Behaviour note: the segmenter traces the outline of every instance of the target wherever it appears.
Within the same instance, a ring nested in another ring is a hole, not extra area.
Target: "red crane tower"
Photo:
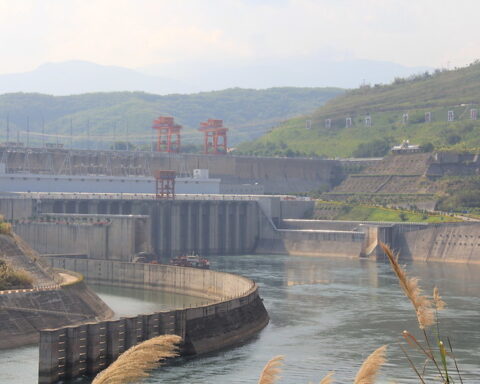
[[[175,180],[176,172],[173,170],[155,170],[154,175],[156,183],[156,199],[175,199]]]
[[[180,151],[181,139],[180,131],[182,128],[182,126],[174,123],[174,118],[166,116],[159,116],[153,123],[152,129],[157,130],[157,152],[170,152],[177,153]]]
[[[200,123],[200,131],[204,132],[204,154],[227,154],[227,134],[228,128],[223,126],[223,120],[213,119],[209,119],[205,122]]]

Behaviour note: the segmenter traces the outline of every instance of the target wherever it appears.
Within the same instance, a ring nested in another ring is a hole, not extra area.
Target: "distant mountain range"
[[[292,116],[310,112],[322,105],[328,100],[343,93],[341,88],[275,88],[263,90],[241,89],[237,88],[220,91],[181,95],[176,94],[163,96],[140,92],[126,92],[92,93],[69,96],[55,96],[39,94],[15,93],[0,95],[0,140],[7,140],[7,130],[9,142],[19,139],[21,142],[38,145],[42,142],[42,133],[46,143],[58,141],[70,146],[70,136],[73,135],[73,146],[84,148],[109,148],[113,141],[127,141],[139,145],[148,145],[153,139],[152,121],[159,115],[172,115],[177,122],[185,127],[182,133],[182,144],[199,146],[202,142],[198,128],[200,122],[210,118],[223,119],[225,124],[229,129],[229,145],[235,145],[242,141],[256,138],[269,129]]]
[[[99,92],[132,91],[141,91],[160,94],[176,93],[185,92],[187,87],[174,80],[150,75],[146,75],[131,69],[114,66],[105,66],[83,61],[70,61],[58,63],[50,63],[44,64],[29,72],[0,75],[0,93],[26,92],[40,93],[52,95],[68,95]]]
[[[429,69],[425,67],[407,67],[389,62],[358,60],[331,61],[318,57],[300,57],[284,59],[268,59],[252,61],[218,62],[192,62],[158,65],[135,70],[116,66],[106,66],[83,61],[72,61],[43,64],[33,71],[0,75],[0,93],[23,92],[32,92],[53,95],[69,95],[98,92],[139,91],[163,95],[175,93],[194,93],[204,91],[220,90],[235,87],[261,89],[276,87],[330,87],[353,88],[363,83],[389,83],[396,77],[403,77]]]

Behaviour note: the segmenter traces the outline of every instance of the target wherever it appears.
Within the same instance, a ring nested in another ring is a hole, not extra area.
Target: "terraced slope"
[[[380,161],[373,163],[357,174],[351,174],[339,185],[330,193],[325,194],[326,198],[337,200],[361,199],[361,201],[378,202],[401,202],[410,200],[415,201],[426,201],[435,199],[433,195],[436,191],[436,185],[434,179],[427,177],[431,164],[435,163],[434,155],[426,153],[419,154],[391,155],[384,158]]]

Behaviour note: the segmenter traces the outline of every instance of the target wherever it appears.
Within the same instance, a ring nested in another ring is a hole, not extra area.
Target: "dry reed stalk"
[[[265,366],[262,371],[259,379],[257,384],[273,384],[280,378],[279,374],[281,373],[281,368],[280,368],[283,364],[284,356],[278,355],[269,360]]]
[[[383,345],[385,346],[380,347],[371,354],[369,356],[364,362],[360,368],[354,380],[354,384],[374,384],[377,375],[380,368],[386,361],[386,357],[385,357],[387,345]]]
[[[432,309],[432,303],[429,298],[421,294],[423,292],[418,285],[418,278],[409,278],[404,268],[401,267],[398,262],[391,249],[385,244],[381,243],[380,245],[387,256],[391,264],[393,270],[397,276],[401,287],[407,297],[409,298],[413,305],[416,312],[418,322],[421,329],[423,329],[434,324],[435,320],[434,312]]]
[[[437,287],[434,287],[433,294],[433,303],[437,311],[439,311],[445,309],[446,305],[446,303],[444,302],[439,294],[439,291]]]
[[[319,384],[332,384],[333,382],[332,376],[334,375],[334,372],[329,372],[320,382]]]
[[[147,340],[127,350],[113,363],[107,368],[98,374],[91,384],[120,384],[135,383],[144,378],[149,376],[149,371],[161,365],[165,359],[178,356],[178,345],[182,340],[180,336],[174,335],[163,335]]]

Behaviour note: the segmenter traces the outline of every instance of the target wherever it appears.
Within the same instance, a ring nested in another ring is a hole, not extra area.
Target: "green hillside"
[[[10,129],[10,141],[15,141],[20,131],[20,141],[27,142],[27,130],[29,130],[29,144],[41,143],[40,133],[44,130],[49,136],[46,141],[56,141],[59,135],[59,142],[70,144],[70,125],[73,129],[74,146],[86,146],[87,137],[90,136],[90,146],[103,148],[108,147],[115,137],[117,141],[127,140],[137,144],[144,144],[152,139],[152,121],[160,114],[173,115],[178,123],[184,126],[183,144],[201,143],[197,130],[199,122],[212,118],[222,118],[226,126],[230,128],[230,144],[234,145],[240,141],[251,140],[260,136],[267,129],[293,116],[313,111],[328,100],[344,92],[337,88],[275,88],[263,90],[235,89],[185,95],[175,94],[165,96],[136,92],[97,93],[60,97],[38,94],[17,93],[0,95],[0,140],[6,140],[7,115]]]
[[[431,146],[436,148],[469,149],[480,149],[480,120],[474,121],[470,120],[470,109],[480,107],[480,63],[476,62],[467,67],[449,71],[436,71],[432,74],[426,73],[407,79],[397,79],[390,85],[366,85],[354,90],[349,91],[325,104],[312,114],[294,118],[280,125],[258,140],[240,145],[239,150],[244,153],[255,154],[275,153],[278,148],[292,152],[330,156],[357,156],[364,157],[384,155],[390,146],[408,138],[412,143]],[[447,114],[451,109],[455,115],[455,121],[447,123]],[[366,127],[364,121],[366,115],[371,115],[372,127]],[[352,117],[352,127],[345,128],[346,117]],[[425,112],[431,112],[431,123],[425,123]],[[331,126],[328,130],[325,126],[325,119],[331,119]],[[409,114],[408,123],[404,124],[403,119],[404,112]],[[306,120],[312,120],[311,130],[306,129]]]

